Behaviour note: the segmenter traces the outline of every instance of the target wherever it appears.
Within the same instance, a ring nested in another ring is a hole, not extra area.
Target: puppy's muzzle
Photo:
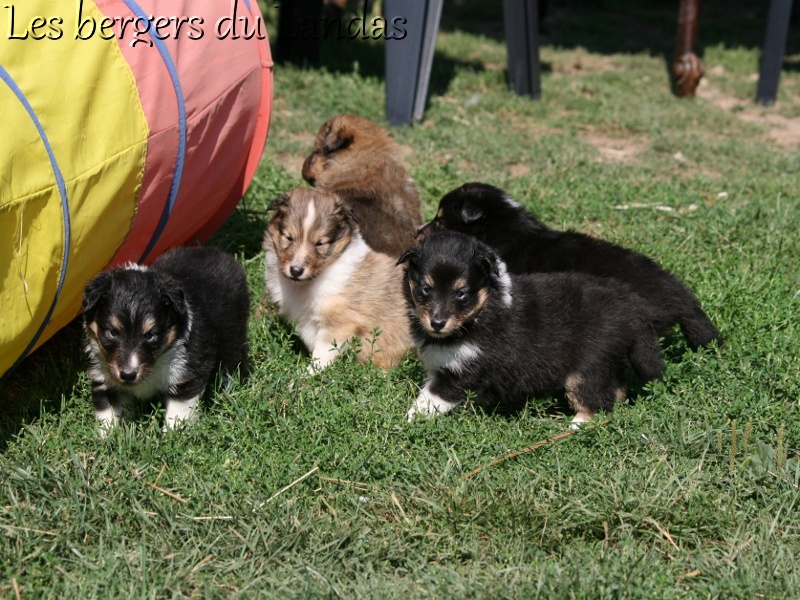
[[[428,314],[428,319],[431,331],[435,334],[441,333],[446,329],[450,316],[447,310],[440,306],[435,308]]]
[[[137,364],[133,361],[127,364],[115,363],[109,364],[109,370],[114,378],[120,383],[128,385],[132,385],[141,381],[143,372],[142,365]]]

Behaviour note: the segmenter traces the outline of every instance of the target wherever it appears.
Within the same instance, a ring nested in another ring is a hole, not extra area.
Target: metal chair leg
[[[393,23],[395,19],[405,19],[404,28],[407,35],[402,39],[385,39],[386,107],[387,119],[391,125],[405,125],[421,118],[424,110],[443,0],[427,0],[412,2],[401,0],[385,0],[384,5],[385,17],[388,23]]]
[[[519,95],[529,95],[535,98],[539,98],[541,94],[539,48],[538,0],[504,0],[504,22],[508,56],[508,67],[509,81],[514,92]]]
[[[768,15],[768,22],[763,50],[756,96],[756,102],[763,105],[772,105],[776,100],[781,68],[787,40],[790,19],[792,10],[793,0],[771,0]]]

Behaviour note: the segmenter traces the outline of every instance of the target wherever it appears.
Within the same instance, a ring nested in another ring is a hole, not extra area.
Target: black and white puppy
[[[247,366],[246,334],[249,309],[249,294],[244,270],[232,256],[211,247],[185,247],[171,250],[160,257],[150,266],[128,265],[98,274],[84,289],[83,299],[85,346],[92,383],[94,410],[103,434],[127,416],[133,402],[165,397],[165,429],[171,429],[182,422],[192,423],[198,419],[199,401],[207,385],[220,367],[228,374],[239,367],[244,376]]]
[[[712,342],[723,343],[720,334],[701,307],[696,297],[684,284],[649,258],[637,252],[573,231],[559,231],[550,229],[502,190],[484,183],[467,183],[447,194],[441,199],[436,217],[418,230],[418,236],[446,229],[471,235],[492,247],[512,273],[579,272],[602,277],[614,277],[628,283],[650,306],[653,324],[660,337],[668,335],[675,324],[679,324],[691,348],[706,346]]]
[[[408,263],[404,286],[415,345],[429,377],[407,415],[410,421],[417,413],[430,416],[452,410],[467,399],[468,392],[474,394],[474,404],[492,408],[520,406],[527,398],[563,389],[575,413],[575,424],[587,421],[599,410],[607,411],[626,394],[624,370],[631,367],[641,383],[661,377],[664,367],[646,303],[623,282],[576,273],[509,275],[505,265],[488,246],[471,237],[452,232],[433,233],[399,259]]]

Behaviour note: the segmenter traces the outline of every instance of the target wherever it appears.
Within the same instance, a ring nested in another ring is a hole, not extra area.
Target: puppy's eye
[[[322,249],[327,243],[321,240],[320,240],[315,243],[315,248],[320,249]]]
[[[150,330],[143,335],[143,339],[147,342],[151,342],[155,341],[158,337],[158,333],[154,330]]]
[[[431,287],[426,284],[421,284],[418,289],[419,289],[420,295],[424,297],[428,297],[430,295],[431,291]]]
[[[292,236],[284,234],[284,237],[287,242],[291,243],[294,241]]]
[[[106,336],[112,339],[118,338],[119,332],[117,329],[113,328],[109,328],[105,330],[105,332]]]
[[[461,301],[459,300],[464,300],[467,296],[468,294],[466,290],[462,289],[461,289],[457,291],[456,291],[454,295],[455,299]]]

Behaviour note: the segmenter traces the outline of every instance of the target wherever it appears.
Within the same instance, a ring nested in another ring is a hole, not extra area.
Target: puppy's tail
[[[641,384],[651,380],[662,378],[665,368],[661,355],[661,350],[656,335],[648,324],[642,323],[640,330],[635,339],[629,354],[629,359],[632,367]]]
[[[690,347],[694,350],[702,346],[707,346],[715,340],[720,347],[723,343],[723,339],[721,335],[709,318],[696,301],[692,311],[682,317],[679,321],[682,330]]]

